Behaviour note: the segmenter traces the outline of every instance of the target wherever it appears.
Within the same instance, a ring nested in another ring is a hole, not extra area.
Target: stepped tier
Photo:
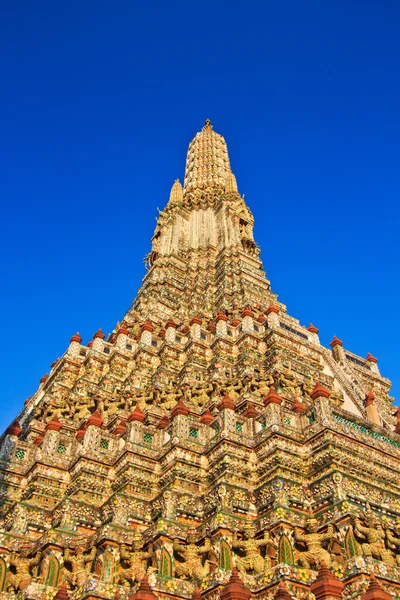
[[[322,346],[315,325],[304,326],[292,317],[270,289],[253,236],[253,216],[238,191],[224,139],[207,122],[189,146],[184,186],[175,180],[166,208],[160,213],[147,260],[148,270],[133,305],[108,337],[99,329],[86,344],[78,333],[72,336],[65,353],[40,380],[39,388],[1,438],[0,593],[3,598],[133,598],[149,600],[160,598],[234,599],[314,598],[381,598],[400,594],[400,410],[394,414],[389,381],[380,375],[377,359],[368,352],[365,358],[353,354],[335,335],[328,349]]]

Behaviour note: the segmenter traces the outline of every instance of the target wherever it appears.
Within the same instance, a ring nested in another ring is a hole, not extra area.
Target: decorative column
[[[51,455],[55,451],[58,444],[59,435],[62,425],[57,415],[46,424],[44,432],[45,433],[38,437],[43,439],[39,441],[43,441],[42,450],[46,455]]]
[[[315,596],[316,600],[342,600],[342,592],[344,588],[344,583],[334,576],[327,567],[325,563],[321,560],[321,567],[317,579],[311,584],[310,589]]]
[[[9,425],[5,432],[5,437],[3,442],[1,446],[0,458],[3,460],[7,460],[12,456],[19,437],[22,433],[22,429],[17,419],[11,425]]]
[[[280,409],[279,407],[284,399],[278,394],[272,385],[268,393],[263,400],[264,405],[268,407],[267,416],[268,414],[268,426],[280,423]]]
[[[400,434],[400,408],[397,408],[396,412],[392,414],[395,418],[396,416],[396,425],[394,431],[395,433]]]
[[[191,319],[190,324],[190,337],[194,339],[200,339],[201,332],[201,328],[202,320],[196,315]]]
[[[372,355],[368,352],[366,358],[371,368],[371,372],[372,371],[377,374],[380,375],[379,369],[377,364],[378,360],[377,358]]]
[[[367,417],[371,422],[381,426],[381,421],[375,402],[374,403],[375,395],[371,389],[365,397],[365,405],[366,409]]]
[[[315,344],[320,346],[320,342],[318,334],[319,333],[319,329],[315,327],[311,322],[307,328],[311,335],[311,337],[310,341]]]
[[[10,425],[9,425],[5,432],[5,435],[9,435],[9,436],[18,438],[21,434],[22,433],[22,429],[20,425],[18,420],[16,420]]]
[[[116,337],[116,346],[120,349],[125,349],[126,347],[127,342],[129,334],[127,327],[123,324],[124,325],[121,325],[117,332]]]
[[[141,329],[141,333],[140,342],[145,345],[151,345],[153,328],[150,322],[147,321],[142,325]]]
[[[332,340],[330,343],[332,350],[333,357],[337,363],[345,360],[345,354],[343,348],[343,342],[334,335]]]
[[[242,313],[241,315],[242,319],[242,329],[245,331],[254,331],[253,315],[254,317],[253,312],[249,309],[251,308],[246,308]]]
[[[217,314],[216,321],[216,334],[226,336],[227,334],[227,325],[228,317],[223,313],[221,312]]]
[[[129,441],[136,444],[142,442],[143,437],[144,433],[143,424],[146,418],[146,414],[140,408],[138,403],[135,408],[128,417],[127,422],[131,424],[129,434]]]
[[[251,592],[243,583],[238,574],[237,568],[233,567],[231,576],[229,581],[220,591],[220,596],[221,600],[249,600],[251,596]]]
[[[272,328],[276,328],[279,327],[279,307],[275,305],[271,304],[273,305],[270,305],[266,312],[267,318],[268,327]]]
[[[223,398],[217,407],[221,414],[222,428],[221,434],[225,436],[229,436],[229,432],[234,431],[235,425],[235,410],[236,406],[234,402],[230,396],[226,392]]]
[[[42,389],[49,378],[49,375],[46,373],[45,375],[41,377],[39,381],[40,385],[39,384],[39,389]]]
[[[364,594],[360,596],[360,600],[393,600],[391,595],[384,591],[372,573],[370,576],[370,582],[369,586],[367,590]]]
[[[89,418],[88,418],[84,427],[85,430],[83,435],[84,439],[84,443],[85,447],[90,447],[93,443],[93,447],[96,447],[99,441],[101,435],[100,431],[103,425],[104,421],[101,416],[97,409],[95,410]],[[78,436],[79,430],[77,433],[77,438]]]
[[[79,333],[77,332],[76,334],[71,337],[69,346],[67,352],[69,354],[72,356],[76,356],[78,355],[80,351],[80,347],[82,340],[82,339]]]
[[[317,411],[319,417],[321,418],[322,424],[327,424],[331,419],[331,404],[327,401],[331,393],[330,391],[322,386],[319,381],[317,381],[314,388],[311,392],[310,395],[313,400],[315,405],[317,405]]]
[[[174,343],[176,338],[176,334],[177,324],[171,319],[169,319],[165,327],[166,330],[165,337],[166,342],[170,343]]]
[[[105,334],[103,333],[101,328],[93,335],[92,342],[92,349],[98,352],[102,352],[103,348],[103,341],[105,338]]]

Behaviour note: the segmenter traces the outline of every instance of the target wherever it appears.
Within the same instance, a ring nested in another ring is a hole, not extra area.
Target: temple
[[[333,599],[387,600],[400,596],[400,413],[389,394],[391,382],[380,374],[377,359],[366,349],[365,357],[357,356],[335,335],[328,349],[320,344],[317,326],[301,324],[271,290],[253,234],[254,220],[232,173],[226,142],[208,120],[189,145],[183,186],[177,178],[164,209],[160,211],[146,262],[147,270],[134,303],[107,337],[100,328],[89,342],[74,334],[63,356],[55,360],[17,417],[0,438],[0,598],[38,600],[99,599],[166,600]]]

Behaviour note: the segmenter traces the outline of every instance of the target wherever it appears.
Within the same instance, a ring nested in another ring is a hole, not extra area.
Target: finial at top
[[[205,124],[203,128],[203,130],[209,129],[213,129],[213,127],[211,123],[210,119],[206,119]]]

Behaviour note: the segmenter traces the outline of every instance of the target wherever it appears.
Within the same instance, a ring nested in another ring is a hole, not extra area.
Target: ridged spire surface
[[[208,119],[202,130],[196,134],[189,146],[186,163],[186,167],[184,185],[185,192],[197,189],[205,189],[211,187],[216,187],[225,188],[228,174],[231,172],[227,146],[224,138],[213,130],[211,123]]]

